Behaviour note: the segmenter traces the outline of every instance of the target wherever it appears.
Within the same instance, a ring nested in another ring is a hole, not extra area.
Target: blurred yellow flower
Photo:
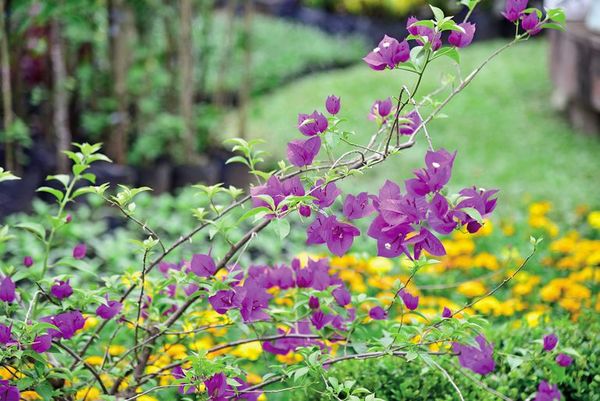
[[[474,297],[484,295],[487,291],[485,286],[481,282],[477,281],[469,281],[459,285],[458,289],[457,287],[458,292],[468,297]]]
[[[262,347],[261,342],[255,341],[248,343],[239,345],[231,352],[233,355],[238,357],[248,359],[253,361],[258,359],[262,353]]]
[[[37,392],[33,391],[24,391],[20,393],[20,395],[21,399],[25,401],[30,401],[41,400],[43,399]]]
[[[593,211],[588,215],[587,220],[589,225],[594,228],[600,230],[600,211]]]
[[[379,257],[375,257],[368,260],[367,271],[372,274],[384,274],[390,272],[393,268],[393,262],[389,258]]]
[[[78,401],[99,401],[100,399],[101,393],[99,389],[94,387],[90,387],[92,388],[85,388],[77,391],[75,395],[75,399]]]
[[[101,356],[90,356],[86,358],[85,357],[85,362],[93,366],[100,366],[102,363],[104,358]]]

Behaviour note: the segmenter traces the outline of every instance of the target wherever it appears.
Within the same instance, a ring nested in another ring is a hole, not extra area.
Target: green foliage
[[[498,363],[495,372],[484,378],[467,371],[466,374],[481,381],[487,386],[514,400],[526,399],[536,391],[541,371],[547,374],[550,366],[563,379],[557,382],[564,399],[575,401],[600,401],[600,345],[596,340],[596,334],[600,329],[600,319],[597,313],[590,312],[582,315],[576,324],[571,321],[563,319],[548,323],[545,328],[539,327],[534,328],[524,327],[514,330],[511,323],[489,332],[489,337],[495,344],[495,353]],[[409,362],[402,358],[387,357],[373,360],[343,362],[331,368],[329,373],[340,382],[350,380],[373,391],[375,395],[388,401],[453,401],[458,399],[455,390],[441,372],[416,359]],[[499,399],[462,374],[455,358],[444,358],[438,361],[455,381],[466,400],[493,401]],[[576,348],[580,356],[575,358],[574,364],[567,368],[561,368],[554,364],[555,353],[542,353],[540,339],[550,332],[555,332],[559,338],[559,349]],[[514,355],[523,352],[524,344],[533,344],[529,348],[534,351],[538,348],[536,358],[545,358],[546,363],[536,364],[526,358],[521,359]],[[291,398],[301,401],[319,401],[324,400],[318,392],[324,388],[322,384],[307,394],[298,392]],[[524,363],[514,362],[519,360],[528,360]]]

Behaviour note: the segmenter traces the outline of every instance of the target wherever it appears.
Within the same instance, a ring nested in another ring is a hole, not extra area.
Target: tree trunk
[[[180,114],[184,124],[184,130],[185,158],[186,163],[191,163],[194,158],[196,150],[196,134],[194,129],[193,112],[194,89],[193,62],[192,17],[193,19],[192,0],[180,0],[180,26],[179,49],[178,56],[180,72],[179,105]]]
[[[53,19],[51,23],[50,34],[50,55],[52,64],[53,86],[53,119],[54,131],[56,139],[56,152],[57,168],[60,173],[67,173],[69,169],[69,165],[68,160],[63,151],[69,149],[71,141],[71,133],[69,129],[69,120],[68,116],[69,100],[69,93],[65,85],[66,84],[67,74],[64,56],[64,50],[59,19]]]
[[[217,73],[214,102],[218,109],[223,109],[225,106],[225,94],[226,96],[225,81],[227,74],[228,68],[231,62],[230,58],[233,53],[233,49],[235,29],[235,14],[238,4],[238,0],[228,0],[226,4],[226,15],[227,21],[226,25],[225,36],[222,47],[222,52]]]
[[[6,21],[5,4],[5,0],[0,0],[0,36],[1,34],[0,45],[1,68],[2,84],[3,114],[3,130],[7,136],[13,124],[14,116],[12,106],[12,92],[11,87],[10,64],[8,44],[8,31]],[[6,169],[11,170],[15,170],[14,147],[11,139],[6,137],[4,145],[5,147],[5,161]]]
[[[109,27],[111,55],[111,63],[113,79],[113,95],[117,104],[113,121],[113,128],[108,143],[108,153],[116,163],[123,164],[127,163],[128,141],[128,134],[130,122],[128,107],[129,103],[127,88],[127,74],[130,63],[130,55],[129,42],[133,32],[133,15],[131,10],[126,4],[126,0],[109,0]]]
[[[247,122],[252,80],[251,81],[252,69],[252,44],[251,40],[252,36],[252,23],[254,11],[254,0],[247,0],[245,4],[244,11],[243,36],[244,66],[245,64],[243,80],[239,92],[239,100],[240,104],[239,109],[239,125],[238,129],[240,138],[246,138],[247,134]]]

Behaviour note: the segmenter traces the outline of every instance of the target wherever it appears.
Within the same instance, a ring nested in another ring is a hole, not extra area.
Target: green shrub
[[[560,376],[563,381],[557,384],[563,396],[562,400],[585,401],[600,401],[600,343],[596,340],[600,327],[600,319],[597,313],[590,313],[582,316],[576,324],[566,319],[549,322],[547,327],[524,327],[517,329],[505,325],[489,332],[489,338],[495,343],[495,355],[497,366],[495,372],[481,380],[487,386],[503,394],[513,400],[525,400],[537,391],[539,377]],[[357,387],[364,387],[374,392],[376,396],[389,401],[453,401],[459,399],[451,384],[439,370],[430,367],[418,359],[408,362],[402,359],[390,357],[389,358],[344,362],[332,367],[332,374],[340,380],[357,380]],[[453,378],[466,400],[491,401],[500,399],[464,376],[461,372],[480,380],[480,376],[465,370],[461,370],[455,357],[438,361]],[[574,363],[568,368],[561,368],[554,363],[555,351],[547,354],[541,351],[541,338],[550,331],[554,331],[560,339],[557,349],[565,350],[571,348],[576,349],[579,356],[574,358]],[[522,362],[518,356],[522,349],[523,344],[540,342],[538,357],[543,358],[544,363]],[[294,399],[301,401],[322,401],[319,387],[305,394],[299,392]]]

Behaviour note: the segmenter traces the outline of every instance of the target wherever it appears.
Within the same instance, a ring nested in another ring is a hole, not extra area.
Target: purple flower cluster
[[[542,380],[538,387],[538,391],[534,400],[535,401],[560,401],[561,397],[560,391],[558,389],[557,385],[552,385],[546,381]]]
[[[270,316],[266,312],[272,297],[268,291],[273,288],[284,290],[295,288],[308,289],[319,291],[331,290],[332,296],[339,307],[346,308],[351,302],[351,296],[340,278],[329,273],[329,264],[327,259],[313,260],[309,259],[306,267],[302,267],[298,259],[293,259],[291,266],[283,265],[273,267],[263,266],[251,266],[248,270],[248,276],[242,281],[234,281],[227,290],[220,290],[207,299],[217,313],[224,314],[233,309],[238,309],[245,323],[269,320]],[[329,325],[339,330],[344,330],[344,324],[349,320],[339,315],[327,313],[321,309],[320,299],[312,295],[308,302],[309,309],[312,311],[309,318],[298,323],[296,328],[291,331],[292,334],[310,334],[310,323],[317,331]],[[265,350],[275,353],[284,354],[295,348],[310,343],[303,339],[294,338],[290,340],[286,338],[269,343],[265,343]],[[354,312],[350,307],[347,311],[353,321]]]
[[[235,387],[228,383],[227,376],[223,373],[216,373],[203,381],[209,401],[257,401],[258,397],[262,394],[262,391],[245,391],[251,386],[238,377],[232,378],[237,384]],[[178,380],[185,379],[186,375],[183,369],[179,365],[171,370],[172,376]],[[192,394],[196,392],[196,386],[191,386],[181,385],[178,390],[182,394]]]
[[[415,171],[415,178],[405,181],[406,193],[403,193],[397,184],[387,181],[380,190],[378,196],[373,198],[373,203],[378,214],[371,224],[367,234],[378,241],[378,256],[395,257],[405,253],[408,257],[418,259],[423,250],[434,256],[441,256],[446,253],[441,241],[432,233],[447,234],[460,226],[466,226],[468,231],[474,233],[482,226],[473,214],[485,216],[494,210],[497,201],[491,197],[498,191],[488,191],[469,188],[460,191],[461,199],[454,208],[440,192],[449,181],[455,156],[443,149],[438,151],[428,151],[425,160],[426,168]],[[413,254],[409,252],[408,245],[413,245]]]
[[[11,278],[8,276],[1,280],[0,281],[0,301],[8,303],[14,302],[16,297],[16,291],[15,284]]]
[[[481,375],[486,375],[495,370],[495,362],[493,358],[493,346],[486,340],[484,336],[480,334],[474,339],[479,346],[470,346],[454,342],[452,346],[453,352],[457,353],[458,355],[459,362],[461,366]]]
[[[511,22],[517,24],[520,19],[522,29],[532,36],[537,34],[542,30],[543,26],[539,18],[538,10],[534,10],[528,13],[529,10],[527,10],[528,0],[507,0],[505,6],[504,12],[502,13],[505,18]]]
[[[7,380],[0,380],[0,401],[20,401],[20,393],[19,389],[15,386],[11,386]]]
[[[362,59],[371,69],[378,71],[385,70],[386,68],[393,69],[406,62],[410,59],[410,46],[407,39],[400,41],[395,38],[385,35],[376,48],[375,48]],[[413,16],[408,19],[407,24],[407,29],[418,45],[423,46],[429,42],[433,51],[439,50],[442,46],[442,40],[441,33],[429,27],[418,24],[420,21]],[[463,31],[454,31],[449,35],[448,42],[453,46],[461,48],[468,46],[472,42],[476,29],[475,24],[465,22],[458,25]]]
[[[273,213],[266,217],[271,218],[275,217],[275,213],[280,203],[288,196],[301,196],[305,195],[305,190],[298,176],[281,181],[277,176],[271,176],[267,181],[267,183],[262,185],[252,187],[250,191],[252,198],[253,207],[265,207],[271,209],[270,203],[262,197],[268,196],[272,201],[273,207]],[[288,210],[287,206],[284,206],[280,212],[284,212]]]
[[[47,333],[54,339],[69,339],[73,337],[77,331],[82,329],[85,324],[85,319],[79,310],[75,310],[71,311],[65,312],[52,316],[41,318],[40,321],[51,324],[57,327],[57,329],[48,329]]]

